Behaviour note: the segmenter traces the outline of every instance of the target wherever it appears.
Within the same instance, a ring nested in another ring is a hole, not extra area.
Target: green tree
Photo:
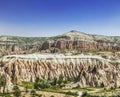
[[[61,75],[60,75],[58,80],[58,84],[61,85],[63,82],[63,78],[65,78]]]
[[[21,92],[18,86],[17,85],[13,87],[13,95],[16,97],[20,97],[21,96]]]
[[[67,78],[62,82],[65,84],[69,83],[68,82],[68,79]]]
[[[38,78],[36,78],[34,85],[35,90],[36,89],[39,89],[40,87],[40,82],[43,81]]]
[[[25,86],[25,91],[27,94],[28,90],[28,86]]]
[[[32,97],[34,97],[36,95],[36,91],[35,90],[31,90],[31,93]]]
[[[46,88],[50,88],[51,86],[51,85],[50,81],[46,80],[42,80],[40,84],[39,83],[39,87],[43,89]]]
[[[56,86],[57,84],[57,78],[54,78],[51,84],[52,86]]]
[[[2,82],[2,78],[0,74],[0,91],[1,93]]]
[[[49,88],[51,87],[51,81],[47,80],[42,80],[38,78],[36,78],[34,85],[35,90],[36,89],[40,89]]]
[[[54,95],[49,96],[52,97],[54,97]]]
[[[39,94],[38,97],[42,97],[42,94]]]
[[[2,75],[1,77],[0,75],[0,87],[3,87],[3,93],[5,93],[6,80],[6,76],[5,78],[6,75]]]
[[[104,83],[102,82],[100,86],[101,87],[103,88],[104,87]]]

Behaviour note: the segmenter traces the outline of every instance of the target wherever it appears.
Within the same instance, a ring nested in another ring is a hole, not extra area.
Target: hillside
[[[0,41],[8,41],[23,42],[30,42],[35,43],[40,42],[44,42],[48,40],[48,41],[51,40],[67,39],[71,40],[75,40],[88,41],[104,41],[113,42],[120,43],[120,36],[110,36],[96,35],[89,34],[82,32],[74,30],[71,30],[71,31],[64,33],[64,34],[52,37],[26,37],[12,36],[0,36]]]
[[[87,52],[100,51],[119,51],[120,49],[120,36],[110,36],[96,35],[86,34],[86,33],[73,30],[68,32],[67,32],[61,35],[56,36],[52,37],[28,37],[10,36],[0,36],[0,44],[1,46],[0,51],[0,55],[15,54],[32,53],[51,53],[70,53],[68,52],[77,53]]]

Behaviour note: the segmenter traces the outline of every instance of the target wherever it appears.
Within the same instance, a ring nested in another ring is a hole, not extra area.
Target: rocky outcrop
[[[42,50],[47,50],[51,48],[55,48],[60,49],[60,52],[64,52],[62,51],[67,52],[68,52],[76,50],[78,52],[83,52],[98,51],[115,51],[113,50],[118,51],[120,50],[120,46],[118,44],[110,42],[105,42],[97,41],[99,42],[91,41],[93,42],[85,41],[79,41],[65,40],[59,40],[61,41],[56,41],[52,43],[49,43],[49,41],[44,43],[43,44],[43,45],[41,49]]]
[[[37,77],[41,78],[42,79],[48,79],[59,78],[60,74],[61,75],[65,78],[69,77],[70,78],[75,78],[76,80],[76,87],[81,87],[98,86],[105,85],[103,86],[116,87],[120,87],[120,63],[118,62],[112,61],[108,59],[103,59],[103,58],[99,56],[81,55],[73,56],[55,55],[48,54],[46,55],[13,55],[5,56],[0,59],[0,72],[4,72],[4,74],[8,75],[12,83],[19,83],[22,81],[32,81],[34,82]]]
[[[18,54],[32,53],[39,52],[54,53],[58,52],[60,53],[71,52],[75,53],[73,52],[80,53],[85,52],[100,51],[119,51],[120,49],[120,45],[116,44],[117,43],[107,42],[99,42],[91,41],[93,42],[84,41],[80,41],[64,40],[59,40],[57,41],[51,41],[53,42],[48,41],[41,44],[37,44],[29,45],[17,43],[15,44],[7,44],[9,43],[0,44],[0,55]]]
[[[24,43],[19,42],[15,41],[17,42],[11,41],[0,41],[0,56],[7,55],[17,54],[21,54],[32,53],[34,51],[35,52],[39,51],[39,47],[42,45],[38,44],[40,45],[36,44],[34,45],[25,43],[23,42]]]

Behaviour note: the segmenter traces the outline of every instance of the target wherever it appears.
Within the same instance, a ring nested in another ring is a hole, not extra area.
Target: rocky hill
[[[0,36],[0,55],[15,54],[32,53],[38,52],[47,53],[64,53],[68,52],[77,53],[87,52],[98,51],[119,51],[120,49],[120,36],[110,36],[94,35],[86,34],[86,33],[73,30],[72,31],[65,33],[65,34],[52,37],[26,37],[8,36]]]

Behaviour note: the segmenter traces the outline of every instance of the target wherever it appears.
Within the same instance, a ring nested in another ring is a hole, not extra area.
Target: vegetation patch
[[[69,91],[64,94],[68,95],[77,96],[79,95],[78,92],[73,92]]]
[[[34,82],[26,82],[24,80],[20,86],[25,87],[30,89],[34,88]]]

